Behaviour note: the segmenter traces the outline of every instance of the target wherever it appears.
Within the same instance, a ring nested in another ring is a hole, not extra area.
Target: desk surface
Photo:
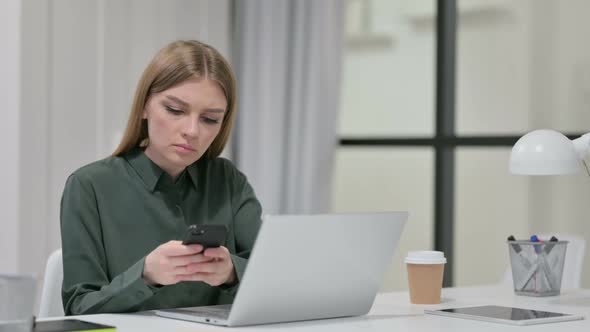
[[[142,331],[175,331],[180,332],[225,330],[238,331],[361,331],[480,331],[495,331],[535,329],[535,332],[555,332],[556,328],[562,329],[567,328],[567,332],[590,331],[590,289],[566,291],[559,296],[542,298],[515,296],[511,290],[501,286],[489,286],[462,288],[448,288],[443,290],[441,305],[413,305],[409,303],[408,292],[382,293],[378,295],[368,316],[278,324],[274,324],[235,328],[223,328],[210,325],[160,318],[148,312],[132,314],[107,314],[75,316],[79,319],[116,326],[118,332]],[[438,309],[485,304],[491,304],[560,312],[581,314],[585,316],[584,320],[523,327],[430,315],[424,315],[423,309]]]

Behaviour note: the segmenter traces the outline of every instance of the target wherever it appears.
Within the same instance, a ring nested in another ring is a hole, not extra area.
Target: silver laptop
[[[382,282],[386,269],[390,264],[408,216],[407,212],[304,215],[269,215],[265,216],[238,291],[232,305],[223,305],[161,310],[154,311],[158,315],[164,317],[227,326],[239,326],[363,315],[369,311]]]

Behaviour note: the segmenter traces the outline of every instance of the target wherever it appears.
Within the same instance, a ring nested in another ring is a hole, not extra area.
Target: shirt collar
[[[204,157],[201,157],[201,159],[192,164],[187,167],[187,172],[188,170],[189,177],[192,183],[196,190],[198,183],[198,176],[197,178],[198,172],[198,165],[203,158],[204,160]]]
[[[137,173],[140,177],[148,189],[153,192],[159,179],[164,172],[159,166],[154,163],[147,157],[142,149],[136,148],[128,153],[125,157],[128,162]]]
[[[160,179],[165,172],[156,164],[150,159],[147,156],[142,149],[136,148],[128,153],[125,157],[134,170],[136,171],[148,189],[152,192],[154,192]],[[187,167],[189,176],[184,176],[185,180],[189,178],[195,188],[197,187],[197,161]]]

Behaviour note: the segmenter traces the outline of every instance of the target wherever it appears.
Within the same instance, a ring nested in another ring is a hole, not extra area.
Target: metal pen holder
[[[560,294],[561,284],[567,246],[568,241],[542,242],[520,241],[508,241],[509,254],[514,285],[514,290],[517,295],[534,296],[552,296]]]

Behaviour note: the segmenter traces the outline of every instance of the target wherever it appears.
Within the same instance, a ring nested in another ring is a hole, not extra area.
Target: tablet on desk
[[[439,310],[425,310],[426,314],[445,316],[469,319],[500,323],[515,325],[528,325],[557,322],[584,319],[581,315],[568,314],[519,308],[489,305],[487,306],[468,307]]]

